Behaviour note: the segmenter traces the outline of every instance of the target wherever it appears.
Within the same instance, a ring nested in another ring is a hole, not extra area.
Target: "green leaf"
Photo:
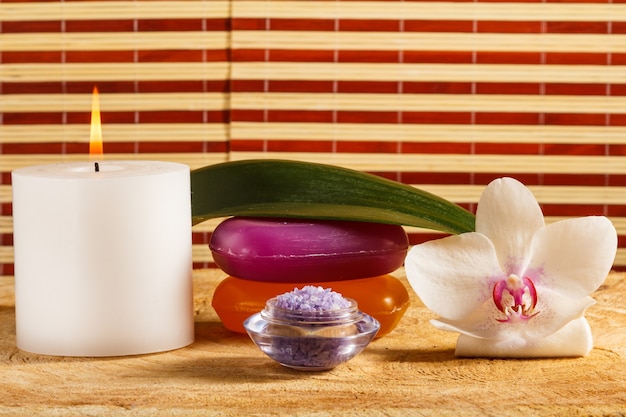
[[[243,160],[212,165],[192,171],[191,178],[193,223],[197,224],[211,218],[233,216],[300,218],[363,221],[413,226],[457,234],[474,230],[475,218],[472,213],[449,201],[411,186],[358,171],[329,165],[286,160]]]

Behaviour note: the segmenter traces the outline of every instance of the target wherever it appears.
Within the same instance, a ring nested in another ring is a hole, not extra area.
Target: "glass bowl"
[[[251,316],[244,321],[244,328],[256,345],[268,356],[284,366],[298,370],[317,371],[329,370],[351,359],[362,351],[372,341],[380,327],[379,321],[358,310],[358,303],[352,299],[347,299],[350,303],[349,307],[342,309],[322,311],[304,311],[284,309],[276,306],[276,297],[267,301],[264,311]]]

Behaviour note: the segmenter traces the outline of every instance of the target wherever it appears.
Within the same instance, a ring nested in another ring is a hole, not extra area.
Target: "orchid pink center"
[[[539,313],[534,311],[537,303],[537,293],[533,282],[528,276],[521,279],[516,275],[512,274],[508,278],[498,281],[493,288],[493,299],[497,309],[506,315],[505,319],[496,319],[501,322],[513,322],[529,319]]]

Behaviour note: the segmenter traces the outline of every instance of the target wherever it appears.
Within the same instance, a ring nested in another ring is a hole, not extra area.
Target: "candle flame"
[[[94,85],[92,99],[91,127],[89,152],[91,160],[101,159],[103,152],[102,132],[101,123],[100,107],[98,89]]]

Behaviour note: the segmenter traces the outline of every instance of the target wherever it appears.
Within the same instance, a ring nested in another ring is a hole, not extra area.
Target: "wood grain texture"
[[[178,416],[214,415],[225,416],[247,415],[262,416],[287,415],[310,416],[452,416],[518,416],[522,415],[619,416],[626,414],[626,310],[623,305],[623,296],[626,292],[626,275],[614,272],[594,295],[598,303],[587,312],[595,337],[595,349],[584,359],[519,360],[457,359],[453,354],[455,335],[436,330],[427,323],[433,316],[410,290],[412,305],[398,327],[390,334],[376,341],[353,360],[328,372],[304,373],[283,368],[263,355],[246,336],[230,332],[222,326],[210,305],[213,289],[224,276],[220,270],[195,270],[196,342],[189,347],[161,354],[114,358],[73,358],[41,356],[19,351],[15,345],[14,287],[12,279],[0,279],[0,416],[26,415],[51,416],[63,415]],[[402,270],[396,274],[406,284]]]

